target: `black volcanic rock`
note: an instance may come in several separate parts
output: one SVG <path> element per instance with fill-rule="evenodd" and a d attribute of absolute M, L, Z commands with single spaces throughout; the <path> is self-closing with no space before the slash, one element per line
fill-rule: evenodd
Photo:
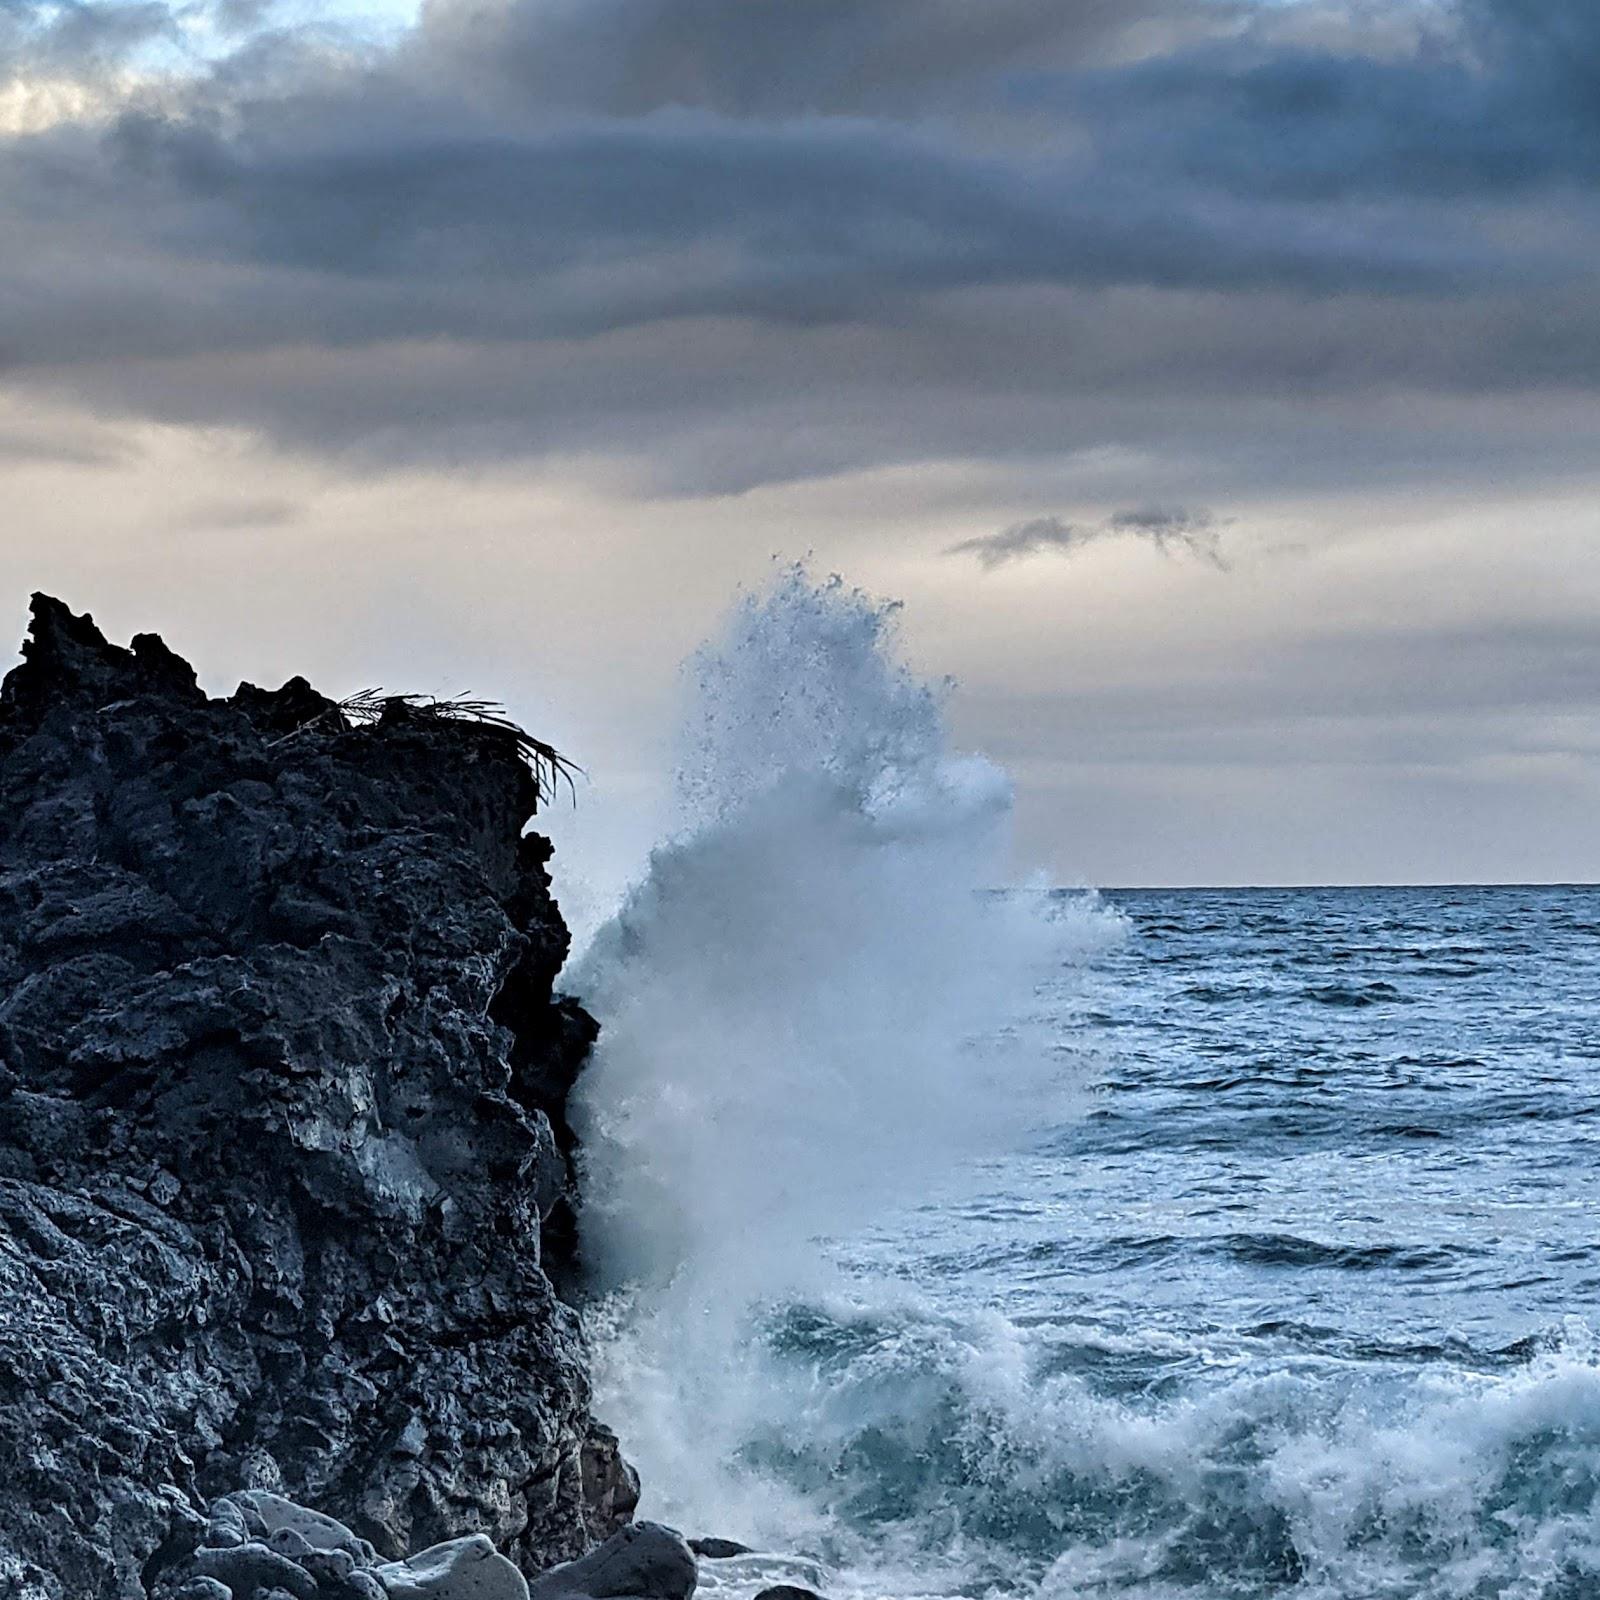
<path fill-rule="evenodd" d="M 569 1179 L 564 1099 L 596 1032 L 585 1012 L 551 992 L 568 944 L 545 869 L 548 842 L 521 833 L 540 796 L 513 736 L 497 726 L 396 712 L 358 727 L 303 681 L 208 700 L 188 666 L 149 634 L 123 651 L 56 601 L 37 596 L 25 659 L 0 688 L 0 1595 L 26 1600 L 144 1600 L 195 1548 L 209 1500 L 239 1489 L 275 1490 L 340 1518 L 384 1558 L 480 1530 L 528 1571 L 576 1554 L 627 1520 L 637 1486 L 609 1434 L 593 1425 L 580 1329 L 541 1265 L 541 1233 L 560 1246 Z"/>
<path fill-rule="evenodd" d="M 751 1547 L 740 1542 L 718 1537 L 691 1538 L 688 1543 L 692 1553 L 698 1558 L 714 1560 L 724 1560 L 733 1559 L 743 1555 L 755 1553 Z"/>
<path fill-rule="evenodd" d="M 697 1586 L 698 1570 L 694 1553 L 677 1531 L 652 1522 L 637 1522 L 621 1529 L 603 1544 L 578 1560 L 544 1573 L 529 1585 L 531 1600 L 690 1600 Z"/>

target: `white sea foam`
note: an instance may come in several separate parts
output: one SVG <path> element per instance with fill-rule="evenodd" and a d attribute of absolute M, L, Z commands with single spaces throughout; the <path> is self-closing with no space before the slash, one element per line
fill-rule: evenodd
<path fill-rule="evenodd" d="M 603 1377 L 650 1485 L 674 1513 L 768 1537 L 796 1537 L 806 1520 L 803 1501 L 736 1460 L 758 1424 L 809 1397 L 773 1393 L 788 1377 L 751 1333 L 762 1306 L 816 1284 L 828 1272 L 817 1238 L 936 1194 L 959 1165 L 1013 1143 L 1038 1120 L 1041 1096 L 1063 1094 L 1068 1063 L 1028 1021 L 1034 987 L 1077 950 L 1118 934 L 1112 916 L 1026 890 L 996 895 L 1008 850 L 1009 780 L 994 764 L 947 749 L 940 686 L 920 682 L 895 657 L 893 608 L 794 568 L 736 608 L 722 637 L 693 659 L 678 781 L 680 823 L 612 923 L 600 932 L 570 977 L 605 1027 L 574 1107 L 584 1147 L 585 1255 L 598 1278 L 626 1293 L 628 1310 L 601 1340 Z"/>
<path fill-rule="evenodd" d="M 652 854 L 647 875 L 579 963 L 570 980 L 603 1020 L 603 1043 L 580 1088 L 576 1110 L 585 1147 L 586 1256 L 608 1282 L 661 1281 L 683 1271 L 713 1278 L 722 1296 L 772 1288 L 812 1252 L 809 1240 L 935 1188 L 951 1165 L 1011 1142 L 1038 1114 L 1038 1096 L 1060 1076 L 1060 1061 L 1025 1026 L 1032 990 L 1095 921 L 1066 914 L 1040 893 L 993 895 L 1006 854 L 1010 783 L 990 762 L 947 751 L 938 693 L 895 662 L 891 610 L 834 581 L 817 586 L 793 569 L 737 609 L 725 638 L 695 658 L 679 785 L 682 827 Z"/>

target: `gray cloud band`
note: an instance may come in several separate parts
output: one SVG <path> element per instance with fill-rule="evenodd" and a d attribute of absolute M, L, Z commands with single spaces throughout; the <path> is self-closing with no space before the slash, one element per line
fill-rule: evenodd
<path fill-rule="evenodd" d="M 1070 412 L 1093 438 L 1111 437 L 1107 400 L 1119 394 L 1333 394 L 1404 385 L 1423 395 L 1593 385 L 1600 368 L 1600 313 L 1590 292 L 1600 120 L 1587 86 L 1600 65 L 1600 16 L 1557 0 L 1471 0 L 1406 33 L 1406 7 L 1362 11 L 1332 43 L 1308 44 L 1281 10 L 1187 0 L 1077 7 L 1002 0 L 977 23 L 970 5 L 796 0 L 751 12 L 733 0 L 594 0 L 591 5 L 442 0 L 392 49 L 321 49 L 314 34 L 259 33 L 153 106 L 5 140 L 0 189 L 10 247 L 0 255 L 0 370 L 11 380 L 176 420 L 235 420 L 296 444 L 399 451 L 572 448 L 566 417 L 588 419 L 595 449 L 653 416 L 669 434 L 687 414 L 731 428 L 805 410 L 812 462 L 773 473 L 860 464 L 855 406 L 904 405 L 904 426 L 878 429 L 883 460 L 963 447 L 944 410 L 1031 397 L 1043 436 Z M 11 7 L 0 11 L 0 56 L 19 72 L 102 72 L 172 34 L 176 11 L 162 6 Z M 996 450 L 974 418 L 971 450 Z"/>

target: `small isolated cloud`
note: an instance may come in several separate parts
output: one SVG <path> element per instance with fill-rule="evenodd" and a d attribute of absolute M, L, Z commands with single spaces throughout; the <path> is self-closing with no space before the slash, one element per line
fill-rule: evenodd
<path fill-rule="evenodd" d="M 1117 539 L 1147 540 L 1164 555 L 1182 554 L 1198 558 L 1223 571 L 1227 568 L 1221 549 L 1220 525 L 1209 511 L 1192 511 L 1181 508 L 1148 507 L 1120 510 L 1098 523 L 1071 523 L 1053 515 L 1031 519 L 1010 526 L 994 534 L 970 538 L 949 546 L 947 555 L 974 554 L 986 571 L 1045 552 L 1071 556 L 1089 545 Z"/>
<path fill-rule="evenodd" d="M 1221 526 L 1208 510 L 1191 511 L 1181 508 L 1147 507 L 1117 511 L 1104 525 L 1104 531 L 1111 535 L 1127 535 L 1149 539 L 1163 554 L 1186 553 L 1225 570 L 1226 564 L 1221 551 Z"/>

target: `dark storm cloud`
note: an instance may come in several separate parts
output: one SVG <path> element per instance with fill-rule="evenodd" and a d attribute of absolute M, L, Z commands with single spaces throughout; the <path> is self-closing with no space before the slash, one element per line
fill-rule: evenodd
<path fill-rule="evenodd" d="M 696 114 L 665 114 L 637 122 L 500 133 L 390 128 L 353 144 L 341 129 L 322 141 L 291 126 L 267 128 L 260 142 L 153 115 L 129 115 L 92 144 L 76 133 L 35 142 L 4 187 L 17 214 L 71 236 L 70 205 L 93 202 L 81 234 L 113 227 L 128 245 L 207 266 L 220 263 L 297 275 L 300 299 L 318 287 L 331 298 L 355 281 L 376 291 L 362 336 L 546 334 L 604 329 L 680 315 L 750 315 L 777 322 L 892 318 L 921 294 L 998 284 L 1417 292 L 1496 277 L 1497 254 L 1446 222 L 1419 240 L 1355 219 L 1335 238 L 1313 213 L 1266 218 L 1239 203 L 1185 204 L 1144 193 L 1076 163 L 982 155 L 945 140 L 845 120 L 752 125 Z"/>
<path fill-rule="evenodd" d="M 1018 522 L 994 534 L 969 538 L 949 546 L 947 555 L 973 555 L 986 571 L 1043 553 L 1070 556 L 1091 545 L 1119 539 L 1147 541 L 1164 555 L 1182 553 L 1199 558 L 1220 569 L 1224 568 L 1219 531 L 1210 512 L 1193 512 L 1178 508 L 1145 508 L 1119 511 L 1103 521 L 1088 524 L 1070 523 L 1052 515 Z"/>
<path fill-rule="evenodd" d="M 7 140 L 0 165 L 0 367 L 13 381 L 178 421 L 237 421 L 301 445 L 397 452 L 681 449 L 686 428 L 718 436 L 693 448 L 712 484 L 791 474 L 930 455 L 1061 448 L 1113 437 L 1120 404 L 1190 396 L 1188 431 L 1218 402 L 1407 389 L 1420 396 L 1595 385 L 1600 319 L 1589 285 L 1597 225 L 1592 75 L 1600 29 L 1549 0 L 1465 0 L 1399 47 L 1350 23 L 1334 45 L 1284 31 L 1293 10 L 1202 0 L 1058 1 L 676 0 L 434 0 L 418 29 L 387 52 L 322 49 L 312 35 L 260 34 L 201 77 L 98 122 Z M 167 28 L 165 7 L 12 7 L 0 15 L 38 39 L 105 27 Z"/>
<path fill-rule="evenodd" d="M 1570 0 L 1468 0 L 1453 10 L 1421 13 L 1425 29 L 1416 51 L 1395 59 L 1277 47 L 1255 35 L 1208 43 L 1116 72 L 1034 80 L 1026 93 L 1038 101 L 1073 106 L 1093 117 L 1107 158 L 1145 173 L 1245 193 L 1327 202 L 1399 195 L 1501 199 L 1550 185 L 1592 190 L 1600 162 L 1600 102 L 1593 90 L 1600 67 L 1600 9 Z"/>

